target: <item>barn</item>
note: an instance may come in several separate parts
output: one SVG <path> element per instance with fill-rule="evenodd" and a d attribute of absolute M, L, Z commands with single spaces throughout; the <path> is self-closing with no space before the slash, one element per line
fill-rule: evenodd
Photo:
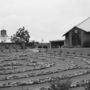
<path fill-rule="evenodd" d="M 62 36 L 65 36 L 64 47 L 90 47 L 90 17 L 86 19 L 77 25 L 72 28 L 67 32 Z"/>

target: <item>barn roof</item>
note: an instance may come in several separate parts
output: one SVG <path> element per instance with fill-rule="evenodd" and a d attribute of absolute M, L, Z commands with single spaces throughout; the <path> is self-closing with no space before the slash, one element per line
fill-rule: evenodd
<path fill-rule="evenodd" d="M 90 31 L 90 17 L 89 17 L 77 25 L 77 27 L 84 30 L 88 32 Z"/>
<path fill-rule="evenodd" d="M 78 28 L 87 32 L 90 32 L 90 17 L 88 17 L 88 18 L 84 20 L 80 23 L 75 26 L 65 33 L 63 36 L 65 35 L 69 32 L 74 28 Z"/>

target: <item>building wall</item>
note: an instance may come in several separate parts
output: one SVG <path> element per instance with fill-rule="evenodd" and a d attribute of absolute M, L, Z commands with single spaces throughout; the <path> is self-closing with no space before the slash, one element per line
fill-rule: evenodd
<path fill-rule="evenodd" d="M 78 28 L 75 28 L 69 31 L 65 36 L 65 41 L 64 41 L 64 45 L 65 47 L 75 47 L 75 46 L 72 45 L 72 38 L 73 37 L 72 35 L 74 30 L 79 30 L 79 34 L 80 34 L 80 41 L 81 41 L 80 47 L 83 47 L 84 46 L 84 44 L 86 41 L 90 41 L 90 33 L 86 32 Z M 78 47 L 76 46 L 76 47 Z"/>
<path fill-rule="evenodd" d="M 66 36 L 65 34 L 65 38 L 64 45 L 65 47 L 69 47 L 69 32 Z"/>
<path fill-rule="evenodd" d="M 89 48 L 90 46 L 90 33 L 84 32 L 83 35 L 83 47 L 88 46 L 86 45 L 87 43 Z"/>
<path fill-rule="evenodd" d="M 73 31 L 69 32 L 69 47 L 72 47 L 72 32 Z"/>
<path fill-rule="evenodd" d="M 65 35 L 65 39 L 64 46 L 67 47 L 72 47 L 72 29 L 71 31 L 66 34 L 68 35 Z"/>
<path fill-rule="evenodd" d="M 84 33 L 84 41 L 90 41 L 90 34 L 86 33 Z"/>
<path fill-rule="evenodd" d="M 83 47 L 84 39 L 84 31 L 81 31 L 81 47 Z"/>

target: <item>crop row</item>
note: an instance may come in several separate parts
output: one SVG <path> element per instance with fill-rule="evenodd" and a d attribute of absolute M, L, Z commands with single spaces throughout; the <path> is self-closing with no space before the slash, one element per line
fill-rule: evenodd
<path fill-rule="evenodd" d="M 34 68 L 25 69 L 21 70 L 16 70 L 6 71 L 2 70 L 4 71 L 0 71 L 0 75 L 13 74 L 25 72 L 31 71 L 44 69 L 49 68 L 55 65 L 55 63 L 53 62 L 51 63 L 45 63 L 38 66 L 39 67 L 35 66 Z"/>
<path fill-rule="evenodd" d="M 0 81 L 11 80 L 25 78 L 34 77 L 39 76 L 48 75 L 61 72 L 69 70 L 78 69 L 83 69 L 81 67 L 75 66 L 74 67 L 70 67 L 66 69 L 58 69 L 50 71 L 45 71 L 47 72 L 43 71 L 40 71 L 36 73 L 37 72 L 25 74 L 19 75 L 11 75 L 5 76 L 1 78 L 0 77 Z"/>
<path fill-rule="evenodd" d="M 47 78 L 33 80 L 29 79 L 25 81 L 26 80 L 20 81 L 15 81 L 17 82 L 12 81 L 7 83 L 0 83 L 0 87 L 9 87 L 14 86 L 27 85 L 39 84 L 52 81 L 55 80 L 56 77 L 45 77 Z M 60 79 L 71 78 L 76 76 L 83 75 L 89 73 L 90 73 L 90 71 L 84 70 L 86 71 L 78 71 L 77 73 L 67 74 L 63 74 L 59 76 Z"/>

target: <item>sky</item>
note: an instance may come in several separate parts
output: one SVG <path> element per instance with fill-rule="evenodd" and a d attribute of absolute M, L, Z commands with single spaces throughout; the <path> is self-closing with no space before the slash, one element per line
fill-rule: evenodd
<path fill-rule="evenodd" d="M 14 35 L 18 28 L 25 26 L 26 29 L 28 30 L 31 37 L 30 40 L 33 40 L 41 42 L 43 39 L 43 42 L 48 42 L 52 40 L 61 40 L 65 38 L 61 36 L 71 28 L 79 23 L 83 20 L 90 16 L 90 0 L 0 0 L 0 30 L 2 29 L 6 29 L 7 31 L 8 36 Z"/>

